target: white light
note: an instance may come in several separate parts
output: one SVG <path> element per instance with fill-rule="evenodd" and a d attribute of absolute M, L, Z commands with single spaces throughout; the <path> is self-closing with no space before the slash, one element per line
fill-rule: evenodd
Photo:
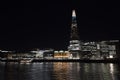
<path fill-rule="evenodd" d="M 111 58 L 113 58 L 113 55 L 108 56 Z"/>
<path fill-rule="evenodd" d="M 8 51 L 0 51 L 3 52 L 10 52 Z"/>
<path fill-rule="evenodd" d="M 72 11 L 72 16 L 75 17 L 76 17 L 75 10 Z"/>
<path fill-rule="evenodd" d="M 119 40 L 110 40 L 110 42 L 119 42 Z"/>
<path fill-rule="evenodd" d="M 54 53 L 58 53 L 58 51 L 54 51 Z"/>
<path fill-rule="evenodd" d="M 100 45 L 98 43 L 97 45 L 97 49 L 100 49 Z"/>
<path fill-rule="evenodd" d="M 65 51 L 65 53 L 69 53 L 69 51 Z"/>
<path fill-rule="evenodd" d="M 65 51 L 62 50 L 58 52 L 62 53 Z"/>
<path fill-rule="evenodd" d="M 113 73 L 114 72 L 114 68 L 113 64 L 110 64 L 110 72 Z"/>

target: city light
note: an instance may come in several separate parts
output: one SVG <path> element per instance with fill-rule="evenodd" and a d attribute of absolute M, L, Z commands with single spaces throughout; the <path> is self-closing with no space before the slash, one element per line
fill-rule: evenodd
<path fill-rule="evenodd" d="M 117 54 L 117 44 L 115 44 L 119 42 L 119 40 L 115 40 L 93 41 L 88 41 L 80 40 L 79 36 L 78 33 L 79 35 L 78 29 L 76 15 L 75 10 L 73 10 L 72 13 L 72 21 L 71 25 L 70 40 L 68 41 L 69 43 L 68 47 L 66 46 L 68 49 L 66 50 L 61 50 L 61 49 L 56 51 L 56 50 L 49 48 L 51 49 L 46 49 L 40 50 L 39 48 L 35 50 L 30 50 L 32 51 L 21 53 L 23 52 L 16 52 L 4 50 L 0 50 L 0 59 L 2 59 L 4 61 L 8 59 L 9 60 L 23 60 L 23 62 L 27 60 L 28 59 L 29 61 L 27 62 L 34 60 L 57 60 L 61 59 L 61 60 L 65 59 L 67 60 L 71 59 L 75 60 L 73 59 L 84 60 L 104 60 L 117 58 L 115 57 Z"/>

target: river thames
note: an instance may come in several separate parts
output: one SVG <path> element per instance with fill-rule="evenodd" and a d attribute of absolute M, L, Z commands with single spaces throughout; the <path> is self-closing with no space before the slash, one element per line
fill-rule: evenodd
<path fill-rule="evenodd" d="M 119 80 L 120 78 L 120 66 L 119 64 L 107 63 L 87 63 L 71 62 L 49 62 L 33 63 L 26 64 L 12 63 L 1 63 L 0 61 L 0 80 Z"/>

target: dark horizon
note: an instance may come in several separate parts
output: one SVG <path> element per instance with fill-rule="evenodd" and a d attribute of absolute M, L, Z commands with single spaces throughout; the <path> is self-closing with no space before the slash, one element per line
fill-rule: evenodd
<path fill-rule="evenodd" d="M 89 0 L 86 1 L 82 0 L 73 1 L 71 0 L 66 0 L 50 1 L 48 0 L 46 1 L 39 2 L 35 1 L 13 2 L 9 2 L 9 4 L 2 4 L 3 6 L 4 7 L 0 9 L 1 10 L 0 14 L 1 25 L 0 23 L 1 28 L 0 35 L 1 36 L 0 41 L 0 49 L 9 49 L 13 50 L 22 49 L 27 49 L 38 48 L 43 49 L 47 48 L 62 49 L 66 49 L 69 44 L 70 36 L 70 31 L 72 15 L 72 10 L 75 9 L 76 11 L 78 28 L 79 30 L 79 34 L 80 40 L 93 40 L 91 41 L 98 40 L 111 40 L 113 39 L 118 40 L 120 39 L 119 22 L 120 14 L 117 2 L 113 1 L 105 2 L 100 2 L 96 0 L 89 1 Z"/>

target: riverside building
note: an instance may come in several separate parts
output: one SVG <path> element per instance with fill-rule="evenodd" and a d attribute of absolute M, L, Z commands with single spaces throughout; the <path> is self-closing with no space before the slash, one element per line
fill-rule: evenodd
<path fill-rule="evenodd" d="M 80 59 L 81 56 L 80 55 L 81 48 L 80 43 L 78 32 L 77 26 L 76 15 L 75 10 L 73 10 L 72 13 L 72 19 L 71 30 L 71 34 L 70 39 L 71 39 L 69 43 L 68 50 L 71 54 L 70 54 L 73 59 Z"/>
<path fill-rule="evenodd" d="M 3 59 L 22 59 L 26 58 L 41 59 L 82 59 L 97 60 L 108 59 L 112 59 L 117 58 L 118 60 L 120 56 L 119 47 L 119 40 L 109 40 L 99 41 L 101 40 L 97 41 L 90 41 L 80 40 L 78 32 L 78 28 L 77 23 L 75 10 L 73 10 L 72 13 L 72 20 L 70 38 L 68 49 L 69 50 L 61 50 L 57 51 L 53 49 L 49 49 L 39 50 L 40 49 L 34 50 L 27 52 L 21 53 L 23 52 L 18 53 L 14 51 L 10 51 L 0 50 L 0 60 Z"/>
<path fill-rule="evenodd" d="M 82 40 L 83 41 L 81 41 L 78 34 L 78 28 L 76 18 L 76 14 L 74 9 L 72 12 L 72 19 L 71 30 L 71 34 L 69 43 L 68 50 L 70 52 L 70 56 L 69 57 L 73 59 L 94 59 L 92 60 L 97 59 L 102 59 L 113 58 L 117 58 L 117 55 L 120 55 L 118 54 L 119 52 L 119 45 L 118 47 L 119 40 L 114 40 L 98 41 L 88 41 L 90 42 Z"/>

